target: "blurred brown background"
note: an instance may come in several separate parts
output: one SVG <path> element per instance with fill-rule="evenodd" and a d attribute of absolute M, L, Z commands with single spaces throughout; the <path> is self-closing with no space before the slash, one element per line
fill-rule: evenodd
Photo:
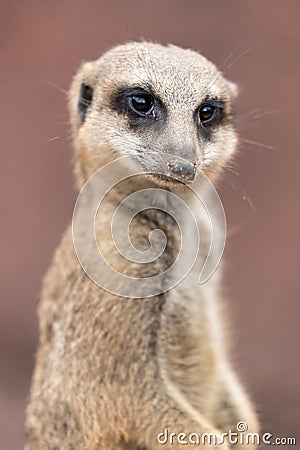
<path fill-rule="evenodd" d="M 241 93 L 237 108 L 237 123 L 242 139 L 237 163 L 239 175 L 228 173 L 220 188 L 229 223 L 229 234 L 225 255 L 227 267 L 224 283 L 228 296 L 228 308 L 233 328 L 233 359 L 259 410 L 264 430 L 279 436 L 297 436 L 300 418 L 299 295 L 299 233 L 300 229 L 299 190 L 300 155 L 299 140 L 299 34 L 300 5 L 297 0 L 206 1 L 200 0 L 67 1 L 8 0 L 0 3 L 1 175 L 1 248 L 0 348 L 1 356 L 0 379 L 0 448 L 4 450 L 21 449 L 24 442 L 23 421 L 37 340 L 36 308 L 42 276 L 50 263 L 52 253 L 70 219 L 76 195 L 73 189 L 70 160 L 71 151 L 65 93 L 72 75 L 82 60 L 92 59 L 111 46 L 128 40 L 144 38 L 164 43 L 171 42 L 201 51 L 224 69 L 226 76 L 239 84 Z M 228 64 L 223 61 L 233 52 Z"/>

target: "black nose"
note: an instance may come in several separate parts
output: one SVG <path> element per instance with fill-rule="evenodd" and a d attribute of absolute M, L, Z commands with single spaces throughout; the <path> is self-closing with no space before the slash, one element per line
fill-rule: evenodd
<path fill-rule="evenodd" d="M 187 161 L 172 161 L 168 163 L 168 170 L 170 174 L 171 175 L 184 181 L 192 181 L 194 178 L 196 173 L 196 169 L 195 165 Z"/>

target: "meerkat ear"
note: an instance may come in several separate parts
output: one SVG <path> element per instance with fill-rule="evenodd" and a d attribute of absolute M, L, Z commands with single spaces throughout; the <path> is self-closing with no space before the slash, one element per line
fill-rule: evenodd
<path fill-rule="evenodd" d="M 237 84 L 234 83 L 228 80 L 226 80 L 227 85 L 229 89 L 230 94 L 233 101 L 236 100 L 236 99 L 238 95 L 238 88 Z"/>
<path fill-rule="evenodd" d="M 82 124 L 85 120 L 86 114 L 88 109 L 92 102 L 93 98 L 93 88 L 87 84 L 86 83 L 82 83 L 80 88 L 80 92 L 78 102 L 78 113 Z"/>
<path fill-rule="evenodd" d="M 87 112 L 93 101 L 94 88 L 97 76 L 97 66 L 95 62 L 89 62 L 87 63 L 83 63 L 80 69 L 73 79 L 71 87 L 69 91 L 69 108 L 71 115 L 71 120 L 74 130 L 78 129 L 79 126 L 85 121 Z"/>

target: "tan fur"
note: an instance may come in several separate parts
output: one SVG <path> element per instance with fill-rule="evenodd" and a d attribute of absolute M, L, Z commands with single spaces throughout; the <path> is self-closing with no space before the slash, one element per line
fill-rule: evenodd
<path fill-rule="evenodd" d="M 176 288 L 156 297 L 141 299 L 124 299 L 104 291 L 91 281 L 82 269 L 75 255 L 70 227 L 68 228 L 45 278 L 39 311 L 40 339 L 27 416 L 28 439 L 26 450 L 161 449 L 155 437 L 167 427 L 170 432 L 220 433 L 235 430 L 237 421 L 246 421 L 252 433 L 258 430 L 257 420 L 252 407 L 230 367 L 216 303 L 218 295 L 219 277 L 216 273 L 206 284 L 199 286 L 197 267 Z M 162 169 L 156 152 L 170 152 L 194 162 L 211 177 L 215 177 L 234 152 L 237 139 L 230 121 L 220 125 L 209 142 L 198 138 L 192 113 L 206 96 L 221 97 L 226 101 L 226 112 L 230 113 L 236 90 L 208 60 L 193 51 L 147 43 L 131 43 L 114 48 L 95 61 L 83 65 L 74 79 L 69 96 L 74 139 L 76 181 L 79 188 L 100 167 L 116 158 L 143 149 L 145 165 L 149 161 Z M 122 193 L 111 194 L 97 223 L 97 236 L 102 243 L 105 255 L 118 265 L 118 270 L 132 276 L 143 276 L 160 272 L 173 260 L 179 247 L 179 237 L 173 223 L 161 213 L 150 212 L 136 216 L 133 241 L 142 247 L 153 226 L 163 229 L 168 239 L 167 256 L 160 258 L 155 266 L 130 265 L 114 256 L 107 225 Z M 128 126 L 127 117 L 111 109 L 111 97 L 119 86 L 142 86 L 150 83 L 168 109 L 168 119 L 161 129 L 138 133 Z M 94 95 L 84 123 L 80 123 L 77 108 L 80 87 L 83 82 L 94 88 Z M 123 185 L 123 197 L 139 188 L 156 185 L 155 180 L 142 176 Z M 210 448 L 230 449 L 224 443 Z M 199 264 L 206 257 L 202 250 L 199 256 Z M 170 448 L 178 449 L 183 446 L 175 442 Z M 184 448 L 195 448 L 191 443 Z"/>

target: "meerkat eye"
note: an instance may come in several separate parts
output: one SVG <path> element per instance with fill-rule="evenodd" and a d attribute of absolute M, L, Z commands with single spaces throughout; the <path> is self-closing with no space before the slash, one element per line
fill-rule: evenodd
<path fill-rule="evenodd" d="M 129 105 L 132 110 L 136 113 L 140 115 L 148 115 L 153 111 L 154 101 L 153 97 L 150 95 L 146 93 L 143 93 L 139 94 L 133 95 L 129 97 Z"/>
<path fill-rule="evenodd" d="M 207 104 L 206 106 L 205 104 L 200 108 L 199 112 L 199 116 L 202 123 L 206 123 L 208 121 L 212 120 L 213 117 L 215 113 L 215 107 L 212 106 Z"/>
<path fill-rule="evenodd" d="M 201 106 L 198 111 L 199 120 L 204 127 L 206 127 L 217 124 L 218 123 L 222 120 L 223 116 L 224 102 L 222 101 L 205 101 Z"/>

